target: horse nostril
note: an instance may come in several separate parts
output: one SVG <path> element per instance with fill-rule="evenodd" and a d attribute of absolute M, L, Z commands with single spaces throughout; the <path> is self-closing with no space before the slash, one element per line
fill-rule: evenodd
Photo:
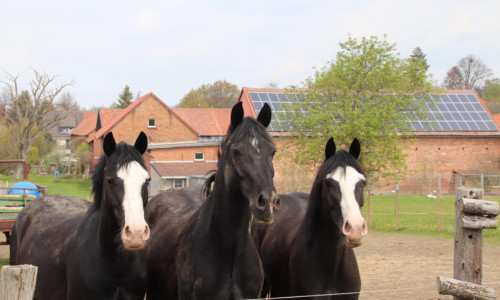
<path fill-rule="evenodd" d="M 124 232 L 125 237 L 130 238 L 132 235 L 132 233 L 129 226 L 127 225 L 126 227 L 125 225 Z"/>
<path fill-rule="evenodd" d="M 263 208 L 265 208 L 268 204 L 268 200 L 262 195 L 260 195 L 258 199 L 257 206 L 262 209 Z"/>
<path fill-rule="evenodd" d="M 281 200 L 278 196 L 277 199 L 275 201 L 275 207 L 278 208 L 281 206 Z"/>

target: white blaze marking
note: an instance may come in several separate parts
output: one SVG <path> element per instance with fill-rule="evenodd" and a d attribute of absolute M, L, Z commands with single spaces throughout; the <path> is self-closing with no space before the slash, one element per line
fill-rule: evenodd
<path fill-rule="evenodd" d="M 340 204 L 344 221 L 344 222 L 353 217 L 360 217 L 362 218 L 360 210 L 359 205 L 356 200 L 354 192 L 357 183 L 362 180 L 366 180 L 364 175 L 356 171 L 353 167 L 347 166 L 345 169 L 345 173 L 343 168 L 338 168 L 333 172 L 326 177 L 333 179 L 338 182 L 340 187 L 342 200 Z"/>
<path fill-rule="evenodd" d="M 121 167 L 117 172 L 117 176 L 123 180 L 124 184 L 124 197 L 122 205 L 123 205 L 125 220 L 125 226 L 129 226 L 132 231 L 143 231 L 147 224 L 144 219 L 144 214 L 142 194 L 142 186 L 149 177 L 149 173 L 137 162 L 133 161 L 127 165 Z"/>
<path fill-rule="evenodd" d="M 251 142 L 251 145 L 256 149 L 258 153 L 260 153 L 260 149 L 257 147 L 259 146 L 258 139 L 254 137 Z"/>

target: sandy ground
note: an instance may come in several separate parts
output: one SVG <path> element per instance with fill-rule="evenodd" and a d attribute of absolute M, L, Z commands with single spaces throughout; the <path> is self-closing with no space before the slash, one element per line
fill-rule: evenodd
<path fill-rule="evenodd" d="M 362 293 L 359 299 L 453 299 L 449 296 L 444 296 L 437 293 L 437 276 L 453 277 L 453 240 L 449 240 L 415 236 L 394 234 L 369 233 L 365 239 L 363 245 L 355 249 L 361 274 L 362 284 Z M 495 289 L 496 295 L 500 300 L 500 246 L 483 245 L 483 283 L 495 283 L 487 286 Z M 9 258 L 9 246 L 0 246 L 0 257 Z M 4 240 L 3 233 L 0 240 Z"/>
<path fill-rule="evenodd" d="M 361 247 L 355 249 L 361 274 L 362 284 L 362 293 L 359 299 L 453 299 L 449 296 L 439 295 L 437 291 L 437 276 L 453 277 L 453 264 L 454 246 L 453 240 L 449 240 L 407 235 L 373 233 L 369 233 Z M 495 289 L 497 298 L 500 298 L 500 246 L 483 245 L 483 283 L 497 283 L 487 286 Z M 370 292 L 370 291 L 393 290 L 395 289 L 415 289 L 403 291 Z"/>

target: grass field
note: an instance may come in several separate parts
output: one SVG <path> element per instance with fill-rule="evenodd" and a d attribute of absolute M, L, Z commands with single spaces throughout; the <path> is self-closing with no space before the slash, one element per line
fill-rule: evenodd
<path fill-rule="evenodd" d="M 442 238 L 448 238 L 452 239 L 454 236 L 454 207 L 455 195 L 444 195 L 441 199 L 441 222 L 442 230 L 438 233 L 437 226 L 436 199 L 427 197 L 424 195 L 400 195 L 400 201 L 399 230 L 396 231 L 396 218 L 395 211 L 396 195 L 376 195 L 372 197 L 372 226 L 370 230 L 377 232 L 387 232 L 430 236 Z M 90 199 L 91 191 L 91 183 L 90 179 L 84 180 L 80 177 L 69 178 L 65 178 L 63 174 L 59 179 L 49 175 L 45 176 L 30 174 L 29 179 L 31 182 L 48 187 L 48 194 L 56 194 L 77 196 L 86 199 Z M 500 229 L 483 230 L 484 242 L 487 243 L 500 245 Z M 363 215 L 367 220 L 369 219 L 367 198 L 365 196 L 365 205 L 362 211 Z M 10 186 L 13 182 L 11 176 L 0 175 L 0 180 L 4 182 L 8 181 Z M 500 202 L 500 197 L 487 197 L 486 200 L 495 201 Z"/>
<path fill-rule="evenodd" d="M 49 195 L 59 194 L 61 195 L 76 196 L 85 199 L 90 199 L 91 191 L 91 180 L 89 179 L 83 180 L 82 177 L 66 177 L 62 174 L 60 178 L 56 178 L 52 175 L 42 175 L 30 174 L 28 178 L 29 181 L 43 186 L 47 186 L 47 190 Z M 18 181 L 13 181 L 11 176 L 4 175 L 0 175 L 0 180 L 5 184 L 7 181 L 9 186 Z"/>
<path fill-rule="evenodd" d="M 381 232 L 397 232 L 407 234 L 423 235 L 444 238 L 454 238 L 455 209 L 454 205 L 455 199 L 455 195 L 444 195 L 440 202 L 441 232 L 438 232 L 437 221 L 437 208 L 436 199 L 420 195 L 400 195 L 399 213 L 399 230 L 396 231 L 396 195 L 376 195 L 372 197 L 372 226 L 371 230 Z M 483 231 L 484 243 L 500 245 L 500 229 L 487 229 Z M 368 205 L 366 197 L 365 204 L 362 211 L 363 216 L 368 220 Z M 500 197 L 486 197 L 486 200 L 500 202 Z"/>

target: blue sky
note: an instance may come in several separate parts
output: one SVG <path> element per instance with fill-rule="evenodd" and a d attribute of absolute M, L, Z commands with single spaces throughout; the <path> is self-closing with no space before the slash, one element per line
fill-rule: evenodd
<path fill-rule="evenodd" d="M 389 42 L 395 43 L 401 57 L 407 57 L 417 45 L 426 53 L 433 78 L 440 84 L 447 72 L 460 58 L 473 54 L 489 67 L 496 77 L 500 77 L 500 0 L 468 1 L 393 1 L 383 0 L 361 1 L 295 1 L 291 0 L 217 1 L 186 0 L 134 1 L 0 0 L 0 68 L 19 77 L 25 88 L 33 75 L 31 67 L 59 77 L 60 81 L 74 81 L 73 85 L 67 89 L 82 108 L 112 104 L 127 83 L 135 94 L 153 92 L 170 106 L 176 105 L 182 97 L 192 89 L 217 80 L 226 80 L 240 87 L 263 87 L 272 82 L 282 87 L 300 83 L 314 72 L 314 67 L 320 68 L 335 58 L 340 43 L 346 41 L 349 35 L 358 38 L 386 34 Z M 6 80 L 2 71 L 0 80 Z"/>

